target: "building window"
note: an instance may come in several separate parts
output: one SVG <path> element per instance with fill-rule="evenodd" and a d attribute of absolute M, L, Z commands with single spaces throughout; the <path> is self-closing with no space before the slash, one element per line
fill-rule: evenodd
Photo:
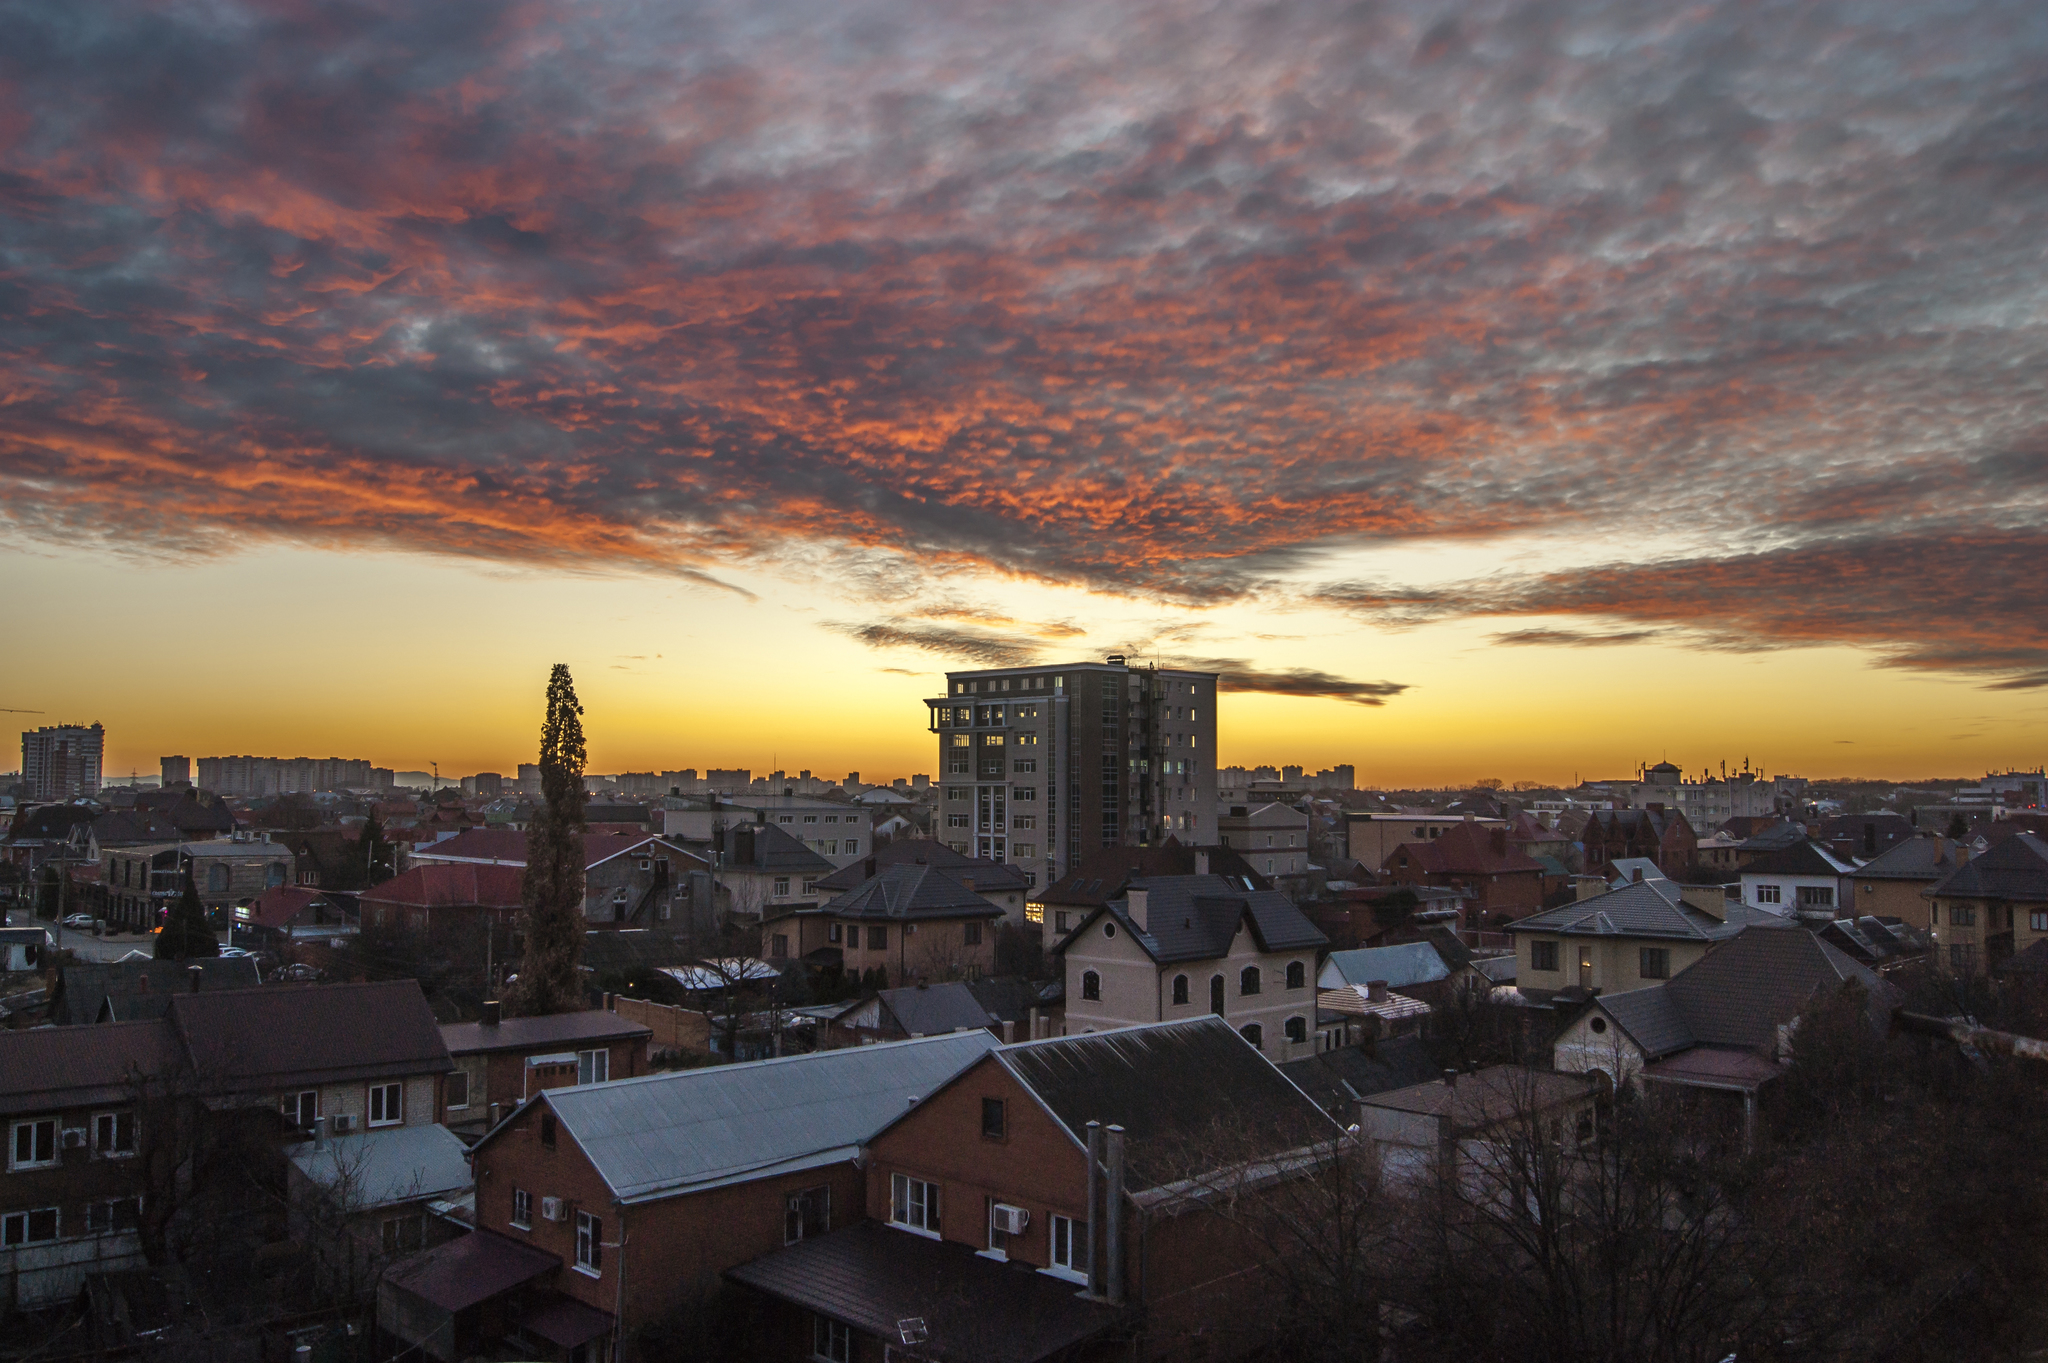
<path fill-rule="evenodd" d="M 1241 1034 L 1246 1041 L 1255 1048 L 1263 1049 L 1263 1029 L 1258 1023 L 1252 1023 L 1240 1029 Z"/>
<path fill-rule="evenodd" d="M 887 942 L 887 929 L 883 926 L 869 926 L 867 930 L 867 947 L 871 950 L 881 950 L 886 948 Z"/>
<path fill-rule="evenodd" d="M 1756 888 L 1756 903 L 1761 904 L 1777 904 L 1782 902 L 1782 887 L 1774 884 L 1759 884 Z"/>
<path fill-rule="evenodd" d="M 310 1131 L 319 1114 L 318 1095 L 317 1089 L 284 1095 L 280 1105 L 281 1112 L 287 1121 L 300 1130 Z"/>
<path fill-rule="evenodd" d="M 448 1075 L 446 1081 L 446 1106 L 450 1109 L 466 1108 L 469 1103 L 469 1090 L 470 1076 L 466 1071 L 456 1070 Z"/>
<path fill-rule="evenodd" d="M 824 1363 L 851 1363 L 852 1357 L 851 1329 L 846 1325 L 821 1315 L 814 1315 L 813 1358 Z"/>
<path fill-rule="evenodd" d="M 801 893 L 807 896 L 815 894 L 817 882 L 814 878 L 805 878 L 802 882 L 801 889 Z"/>
<path fill-rule="evenodd" d="M 963 943 L 968 946 L 979 946 L 982 941 L 983 925 L 977 921 L 971 921 L 963 924 Z"/>
<path fill-rule="evenodd" d="M 1175 976 L 1172 986 L 1172 1002 L 1176 1005 L 1186 1005 L 1189 1001 L 1189 979 L 1185 974 Z"/>
<path fill-rule="evenodd" d="M 94 1150 L 97 1155 L 111 1158 L 135 1154 L 135 1117 L 132 1112 L 97 1114 L 94 1119 Z"/>
<path fill-rule="evenodd" d="M 830 1186 L 818 1186 L 787 1195 L 785 1199 L 784 1243 L 788 1245 L 824 1234 L 830 1228 Z"/>
<path fill-rule="evenodd" d="M 1049 1268 L 1055 1272 L 1079 1280 L 1085 1273 L 1085 1265 L 1081 1258 L 1083 1237 L 1077 1235 L 1074 1219 L 1054 1214 L 1049 1217 Z"/>
<path fill-rule="evenodd" d="M 836 921 L 828 925 L 828 943 L 836 945 L 842 943 L 844 932 L 843 925 Z"/>
<path fill-rule="evenodd" d="M 139 1225 L 140 1198 L 128 1197 L 89 1204 L 87 1208 L 87 1229 L 89 1233 L 107 1234 L 137 1229 Z"/>
<path fill-rule="evenodd" d="M 938 1185 L 902 1174 L 893 1174 L 891 1181 L 891 1200 L 890 1217 L 893 1224 L 937 1237 L 940 1233 L 940 1191 Z"/>
<path fill-rule="evenodd" d="M 1289 1042 L 1300 1043 L 1306 1041 L 1307 1025 L 1306 1021 L 1302 1016 L 1288 1018 L 1285 1024 L 1285 1032 L 1286 1038 Z"/>
<path fill-rule="evenodd" d="M 971 820 L 969 815 L 965 813 L 953 813 L 947 815 L 947 826 L 954 828 L 966 828 L 970 826 Z"/>
<path fill-rule="evenodd" d="M 1054 918 L 1054 929 L 1056 933 L 1064 934 L 1070 930 L 1070 914 L 1065 911 L 1055 911 Z"/>
<path fill-rule="evenodd" d="M 1306 976 L 1305 963 L 1298 961 L 1288 963 L 1286 974 L 1286 988 L 1290 990 L 1298 990 L 1306 987 Z"/>
<path fill-rule="evenodd" d="M 1558 970 L 1558 943 L 1554 941 L 1534 941 L 1530 943 L 1531 958 L 1530 956 L 1531 969 L 1535 971 L 1554 972 Z"/>
<path fill-rule="evenodd" d="M 403 1116 L 403 1083 L 371 1085 L 369 1092 L 369 1125 L 374 1126 L 400 1124 Z"/>
<path fill-rule="evenodd" d="M 817 815 L 804 815 L 802 821 L 805 825 L 815 825 L 818 821 Z"/>
<path fill-rule="evenodd" d="M 1217 1016 L 1223 1016 L 1225 1011 L 1225 986 L 1223 976 L 1219 974 L 1212 977 L 1210 984 L 1210 1011 Z"/>
<path fill-rule="evenodd" d="M 1093 1001 L 1100 1001 L 1100 978 L 1098 973 L 1092 970 L 1082 973 L 1082 996 L 1084 1000 Z"/>
<path fill-rule="evenodd" d="M 771 942 L 771 957 L 778 959 L 786 959 L 789 952 L 789 942 L 788 935 L 784 933 L 777 933 L 772 935 Z"/>
<path fill-rule="evenodd" d="M 540 1140 L 543 1147 L 551 1150 L 555 1148 L 557 1143 L 557 1120 L 551 1112 L 544 1112 L 541 1117 L 540 1124 Z"/>
<path fill-rule="evenodd" d="M 512 1210 L 510 1224 L 516 1228 L 531 1229 L 532 1205 L 532 1196 L 530 1191 L 515 1187 L 512 1191 Z"/>
<path fill-rule="evenodd" d="M 608 1082 L 609 1049 L 599 1048 L 578 1051 L 578 1085 Z"/>
<path fill-rule="evenodd" d="M 13 1127 L 10 1148 L 10 1169 L 22 1169 L 42 1167 L 57 1163 L 57 1120 L 53 1119 L 18 1122 Z"/>
<path fill-rule="evenodd" d="M 1035 774 L 1037 769 L 1036 759 L 1013 759 L 1013 774 Z"/>
<path fill-rule="evenodd" d="M 788 876 L 773 878 L 773 896 L 778 897 L 785 897 L 789 895 L 791 882 Z"/>
<path fill-rule="evenodd" d="M 1955 972 L 1967 974 L 1975 971 L 1977 949 L 1975 945 L 1959 943 L 1950 945 L 1950 966 Z"/>
<path fill-rule="evenodd" d="M 424 1237 L 424 1220 L 422 1216 L 415 1215 L 385 1219 L 381 1224 L 382 1249 L 388 1254 L 413 1252 L 422 1248 Z"/>
<path fill-rule="evenodd" d="M 1835 900 L 1835 889 L 1831 886 L 1799 886 L 1798 891 L 1798 903 L 1802 908 L 1819 907 L 1833 908 Z"/>
<path fill-rule="evenodd" d="M 2030 930 L 2039 933 L 2048 933 L 2048 913 L 2034 912 L 2029 914 Z"/>
<path fill-rule="evenodd" d="M 1951 926 L 1972 927 L 1976 926 L 1976 912 L 1974 906 L 1951 905 L 1949 911 L 1949 919 Z"/>
<path fill-rule="evenodd" d="M 52 1207 L 8 1214 L 0 1220 L 0 1247 L 9 1248 L 58 1239 L 58 1209 Z"/>
<path fill-rule="evenodd" d="M 1670 975 L 1670 954 L 1668 949 L 1644 947 L 1639 949 L 1639 976 L 1645 979 L 1667 979 Z"/>
<path fill-rule="evenodd" d="M 849 855 L 854 855 L 858 853 L 858 839 L 843 839 L 841 846 L 842 854 Z"/>
<path fill-rule="evenodd" d="M 1022 859 L 1034 858 L 1037 854 L 1037 847 L 1035 843 L 1020 842 L 1012 844 L 1012 856 Z"/>
<path fill-rule="evenodd" d="M 982 1134 L 985 1139 L 1002 1140 L 1006 1138 L 1006 1105 L 1004 1100 L 1000 1098 L 985 1097 L 981 1100 L 982 1116 Z"/>
<path fill-rule="evenodd" d="M 1247 966 L 1240 972 L 1240 994 L 1245 996 L 1256 995 L 1261 992 L 1261 972 L 1257 966 Z"/>
<path fill-rule="evenodd" d="M 576 1221 L 575 1263 L 578 1268 L 593 1275 L 601 1274 L 602 1264 L 602 1223 L 600 1219 L 586 1212 L 578 1211 Z"/>

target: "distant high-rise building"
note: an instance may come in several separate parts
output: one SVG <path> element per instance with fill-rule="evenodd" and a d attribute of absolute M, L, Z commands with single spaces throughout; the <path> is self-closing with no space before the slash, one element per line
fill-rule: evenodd
<path fill-rule="evenodd" d="M 88 727 L 71 725 L 47 726 L 22 733 L 22 780 L 30 787 L 31 799 L 59 800 L 96 795 L 101 786 L 105 736 L 103 726 L 97 723 Z"/>
<path fill-rule="evenodd" d="M 961 852 L 1020 865 L 1042 885 L 1054 881 L 1090 853 L 1107 846 L 1157 844 L 1170 835 L 1189 845 L 1215 843 L 1217 673 L 1132 667 L 1119 655 L 1105 662 L 950 672 L 946 696 L 928 699 L 929 729 L 938 736 L 942 789 L 935 834 Z"/>
<path fill-rule="evenodd" d="M 161 769 L 161 784 L 165 787 L 191 783 L 191 760 L 184 756 L 167 756 L 160 759 Z"/>
<path fill-rule="evenodd" d="M 373 787 L 372 768 L 368 760 L 255 757 L 255 756 L 203 757 L 198 760 L 198 787 L 221 795 L 258 796 Z"/>

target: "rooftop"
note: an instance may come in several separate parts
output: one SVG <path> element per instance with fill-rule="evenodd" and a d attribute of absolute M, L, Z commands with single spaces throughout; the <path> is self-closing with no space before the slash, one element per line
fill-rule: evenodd
<path fill-rule="evenodd" d="M 542 1016 L 506 1018 L 496 1024 L 473 1022 L 442 1024 L 439 1030 L 450 1055 L 524 1049 L 584 1041 L 628 1039 L 653 1035 L 650 1029 L 605 1010 L 591 1010 Z"/>
<path fill-rule="evenodd" d="M 1328 938 L 1308 920 L 1287 896 L 1276 891 L 1246 891 L 1219 875 L 1163 877 L 1133 880 L 1126 888 L 1125 897 L 1089 914 L 1053 948 L 1061 952 L 1104 914 L 1112 915 L 1157 964 L 1213 959 L 1226 954 L 1239 928 L 1248 925 L 1261 951 L 1309 950 L 1327 944 Z M 1131 894 L 1144 893 L 1143 926 L 1131 909 Z"/>
<path fill-rule="evenodd" d="M 1637 937 L 1697 941 L 1718 941 L 1733 936 L 1739 929 L 1668 894 L 1671 882 L 1643 880 L 1508 924 L 1509 933 L 1540 932 L 1571 936 Z"/>
<path fill-rule="evenodd" d="M 444 1126 L 419 1123 L 302 1143 L 292 1150 L 290 1161 L 309 1179 L 327 1191 L 343 1190 L 350 1212 L 443 1196 L 470 1188 L 473 1182 L 465 1145 Z"/>

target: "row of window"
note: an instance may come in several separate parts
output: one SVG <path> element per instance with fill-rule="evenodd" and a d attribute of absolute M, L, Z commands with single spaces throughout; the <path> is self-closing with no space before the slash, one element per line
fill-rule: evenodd
<path fill-rule="evenodd" d="M 1049 681 L 1051 690 L 1064 690 L 1064 675 L 1054 675 L 1050 678 L 1040 675 L 1014 678 L 992 678 L 954 682 L 952 695 L 975 694 L 986 692 L 1007 692 L 1013 689 L 1020 691 L 1047 690 Z"/>
<path fill-rule="evenodd" d="M 15 1122 L 10 1133 L 9 1170 L 25 1170 L 53 1166 L 59 1162 L 61 1145 L 59 1121 L 55 1118 L 42 1118 Z M 94 1156 L 104 1158 L 126 1158 L 136 1152 L 136 1122 L 133 1112 L 110 1112 L 93 1115 L 89 1127 L 80 1129 L 77 1144 L 89 1148 Z"/>
<path fill-rule="evenodd" d="M 370 1085 L 368 1091 L 367 1124 L 374 1127 L 398 1125 L 404 1121 L 404 1087 L 402 1081 Z M 283 1095 L 280 1100 L 280 1111 L 287 1121 L 301 1130 L 310 1131 L 320 1115 L 320 1096 L 318 1090 L 304 1090 Z M 467 1075 L 462 1079 L 463 1105 L 467 1104 Z"/>
<path fill-rule="evenodd" d="M 1646 979 L 1666 979 L 1670 977 L 1670 952 L 1668 948 L 1654 947 L 1640 947 L 1638 951 L 1638 975 Z M 1559 970 L 1559 944 L 1554 941 L 1532 941 L 1530 967 L 1532 971 L 1555 972 Z"/>
<path fill-rule="evenodd" d="M 1262 993 L 1262 973 L 1260 967 L 1251 964 L 1240 971 L 1240 996 L 1252 996 Z M 1306 989 L 1306 967 L 1302 961 L 1289 962 L 1285 970 L 1286 989 L 1291 990 Z M 1190 981 L 1186 974 L 1177 974 L 1172 981 L 1172 1000 L 1174 1004 L 1184 1005 L 1190 1002 Z M 1097 971 L 1089 970 L 1082 974 L 1082 997 L 1088 1000 L 1100 1000 L 1100 977 Z M 1219 974 L 1211 978 L 1211 1003 L 1220 1008 L 1225 978 Z M 1106 924 L 1106 928 L 1113 929 L 1114 924 Z"/>
<path fill-rule="evenodd" d="M 60 1211 L 56 1206 L 8 1213 L 0 1217 L 0 1248 L 13 1248 L 59 1240 L 62 1229 Z M 136 1196 L 89 1203 L 86 1207 L 84 1234 L 108 1234 L 136 1229 L 139 1224 L 141 1201 Z"/>
<path fill-rule="evenodd" d="M 821 823 L 821 816 L 814 814 L 801 815 L 801 823 L 808 825 Z M 796 821 L 797 816 L 785 813 L 777 816 L 777 822 L 781 824 L 790 824 Z M 836 814 L 822 815 L 822 823 L 835 824 L 841 822 L 841 816 Z M 853 814 L 844 815 L 844 821 L 850 824 L 861 822 L 861 816 Z"/>

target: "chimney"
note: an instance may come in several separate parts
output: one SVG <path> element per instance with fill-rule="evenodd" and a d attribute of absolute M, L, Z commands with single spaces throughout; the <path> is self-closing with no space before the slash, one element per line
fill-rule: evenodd
<path fill-rule="evenodd" d="M 1123 1252 L 1124 1211 L 1121 1194 L 1124 1179 L 1125 1133 L 1123 1126 L 1113 1124 L 1107 1128 L 1107 1173 L 1104 1190 L 1107 1204 L 1106 1273 L 1108 1296 L 1111 1304 L 1121 1304 L 1124 1296 Z"/>
<path fill-rule="evenodd" d="M 1040 1010 L 1035 1006 L 1029 1010 L 1028 1018 L 1029 1028 L 1029 1039 L 1034 1041 L 1040 1038 Z"/>
<path fill-rule="evenodd" d="M 325 1147 L 327 1131 L 327 1117 L 315 1117 L 312 1128 L 312 1137 L 314 1146 L 316 1149 Z"/>
<path fill-rule="evenodd" d="M 205 974 L 204 967 L 195 964 L 187 967 L 187 973 L 191 993 L 196 994 L 201 991 Z"/>
<path fill-rule="evenodd" d="M 1087 1173 L 1086 1183 L 1087 1211 L 1086 1219 L 1088 1295 L 1098 1299 L 1104 1297 L 1102 1262 L 1096 1251 L 1099 1224 L 1098 1209 L 1100 1201 L 1101 1163 L 1103 1152 L 1103 1135 L 1099 1121 L 1090 1120 L 1086 1125 Z"/>
<path fill-rule="evenodd" d="M 488 1105 L 489 1124 L 494 1130 L 501 1120 L 501 1103 L 493 1102 Z"/>
<path fill-rule="evenodd" d="M 1372 980 L 1367 983 L 1368 999 L 1373 1002 L 1383 1002 L 1387 1000 L 1389 992 L 1387 980 Z"/>
<path fill-rule="evenodd" d="M 1001 1022 L 1001 1040 L 1006 1045 L 1015 1043 L 1015 1020 L 1006 1019 Z"/>
<path fill-rule="evenodd" d="M 1126 891 L 1127 911 L 1132 921 L 1141 929 L 1149 931 L 1147 923 L 1147 909 L 1148 891 L 1134 888 Z"/>
<path fill-rule="evenodd" d="M 1209 855 L 1207 851 L 1198 849 L 1194 854 L 1194 874 L 1200 876 L 1210 875 Z"/>
<path fill-rule="evenodd" d="M 495 1027 L 500 1024 L 502 1016 L 502 1006 L 500 1001 L 494 999 L 483 1002 L 482 1025 Z"/>
<path fill-rule="evenodd" d="M 1457 1082 L 1458 1074 L 1457 1069 L 1446 1069 L 1442 1072 L 1444 1085 L 1448 1088 L 1455 1088 Z"/>
<path fill-rule="evenodd" d="M 616 1004 L 617 994 L 607 991 L 602 994 L 602 1010 L 606 1012 L 616 1012 Z"/>

